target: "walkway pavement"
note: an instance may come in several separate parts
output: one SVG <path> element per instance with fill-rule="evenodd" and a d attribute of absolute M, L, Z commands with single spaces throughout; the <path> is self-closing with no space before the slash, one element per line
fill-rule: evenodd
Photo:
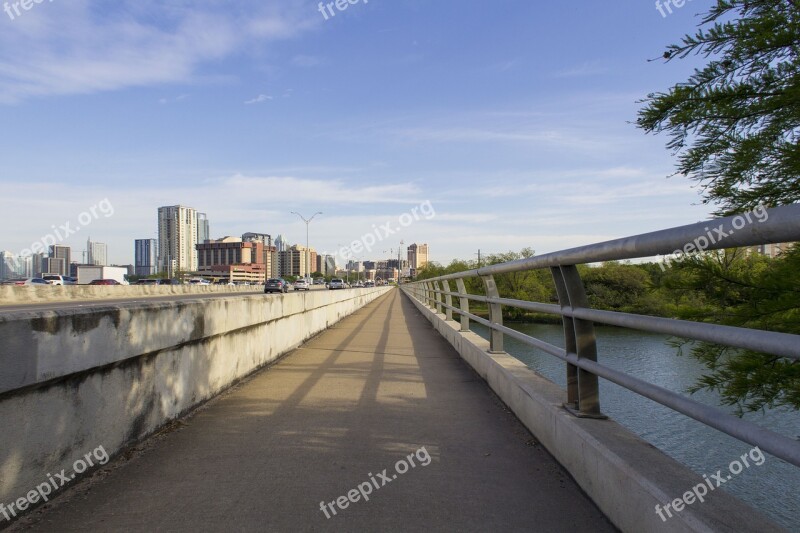
<path fill-rule="evenodd" d="M 12 528 L 41 531 L 470 531 L 602 532 L 615 530 L 562 469 L 398 290 L 394 290 L 307 343 L 273 366 L 212 401 L 169 431 L 150 440 L 137 452 L 116 461 L 91 480 L 76 486 L 50 508 L 40 510 Z"/>

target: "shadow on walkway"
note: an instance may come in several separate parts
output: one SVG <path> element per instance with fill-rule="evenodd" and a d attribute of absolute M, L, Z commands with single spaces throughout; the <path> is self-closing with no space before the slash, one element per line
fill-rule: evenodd
<path fill-rule="evenodd" d="M 121 459 L 88 482 L 75 487 L 51 508 L 41 509 L 13 527 L 45 531 L 479 531 L 611 531 L 615 530 L 572 480 L 403 295 L 395 289 L 312 340 L 276 364 L 204 406 L 172 432 L 151 440 L 130 460 Z M 334 503 L 361 485 L 363 493 L 371 486 L 368 502 L 361 495 L 343 509 Z"/>

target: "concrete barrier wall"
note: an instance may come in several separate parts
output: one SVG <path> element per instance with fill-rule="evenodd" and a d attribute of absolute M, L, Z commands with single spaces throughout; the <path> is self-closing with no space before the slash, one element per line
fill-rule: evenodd
<path fill-rule="evenodd" d="M 556 385 L 528 368 L 521 362 L 507 354 L 489 354 L 489 342 L 472 332 L 460 333 L 460 323 L 445 318 L 409 295 L 410 300 L 468 363 L 475 369 L 532 433 L 567 470 L 589 496 L 617 527 L 626 532 L 768 532 L 784 530 L 744 503 L 720 489 L 710 491 L 703 504 L 697 501 L 663 521 L 655 512 L 656 505 L 664 506 L 704 482 L 703 478 L 612 420 L 597 420 L 573 417 L 562 406 L 567 394 Z"/>
<path fill-rule="evenodd" d="M 229 293 L 233 294 L 259 291 L 263 285 L 239 286 L 215 285 L 145 285 L 111 286 L 74 285 L 58 286 L 14 286 L 0 285 L 0 305 L 14 305 L 35 303 L 66 302 L 81 300 L 95 300 L 123 298 L 153 297 L 177 295 Z"/>
<path fill-rule="evenodd" d="M 110 455 L 147 436 L 318 333 L 389 291 L 383 288 L 245 296 L 171 302 L 125 304 L 99 308 L 13 314 L 0 317 L 0 469 L 0 504 L 15 501 L 61 470 L 72 471 L 73 462 L 100 446 Z"/>

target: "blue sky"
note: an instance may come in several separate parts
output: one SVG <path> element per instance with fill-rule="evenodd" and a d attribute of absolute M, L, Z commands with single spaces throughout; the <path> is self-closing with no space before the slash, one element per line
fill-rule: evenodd
<path fill-rule="evenodd" d="M 664 148 L 666 137 L 646 136 L 632 125 L 641 98 L 685 79 L 697 63 L 648 61 L 661 55 L 665 46 L 694 28 L 710 1 L 695 0 L 664 18 L 650 1 L 588 2 L 363 0 L 325 20 L 315 2 L 301 0 L 249 1 L 47 0 L 13 17 L 0 11 L 0 213 L 0 248 L 17 253 L 65 223 L 106 198 L 114 207 L 114 216 L 101 216 L 64 241 L 79 253 L 88 237 L 108 244 L 111 262 L 133 262 L 133 239 L 155 237 L 157 206 L 183 204 L 208 213 L 214 238 L 251 231 L 279 234 L 304 244 L 306 227 L 291 211 L 324 213 L 311 224 L 311 245 L 328 252 L 398 218 L 428 200 L 437 216 L 415 221 L 359 257 L 378 259 L 396 253 L 399 241 L 429 243 L 433 260 L 446 263 L 455 258 L 472 258 L 479 248 L 488 253 L 532 247 L 539 253 L 702 220 L 711 212 L 685 178 L 671 177 L 675 157 Z"/>

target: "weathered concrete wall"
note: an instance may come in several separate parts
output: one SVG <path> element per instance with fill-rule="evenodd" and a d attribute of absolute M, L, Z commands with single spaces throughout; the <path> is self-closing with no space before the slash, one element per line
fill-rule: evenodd
<path fill-rule="evenodd" d="M 472 332 L 460 333 L 460 323 L 446 320 L 444 316 L 409 296 L 411 300 L 421 312 L 470 365 L 477 371 L 534 435 L 565 468 L 615 525 L 625 532 L 768 532 L 784 530 L 750 507 L 722 490 L 709 491 L 704 503 L 696 502 L 664 521 L 655 513 L 655 507 L 672 501 L 703 482 L 703 478 L 612 420 L 597 420 L 573 417 L 562 406 L 567 394 L 556 385 L 528 368 L 521 362 L 507 354 L 489 354 L 489 342 Z"/>
<path fill-rule="evenodd" d="M 262 289 L 262 285 L 240 286 L 212 285 L 144 285 L 110 286 L 74 285 L 60 286 L 14 286 L 0 285 L 0 305 L 13 305 L 34 303 L 67 302 L 82 300 L 96 300 L 200 294 L 230 293 L 234 295 L 238 293 L 255 292 Z"/>
<path fill-rule="evenodd" d="M 47 480 L 47 474 L 71 470 L 74 461 L 101 445 L 109 455 L 143 438 L 263 366 L 390 290 L 386 288 L 244 296 L 148 304 L 136 303 L 86 310 L 74 309 L 41 313 L 17 313 L 0 317 L 0 504 L 14 501 Z"/>

